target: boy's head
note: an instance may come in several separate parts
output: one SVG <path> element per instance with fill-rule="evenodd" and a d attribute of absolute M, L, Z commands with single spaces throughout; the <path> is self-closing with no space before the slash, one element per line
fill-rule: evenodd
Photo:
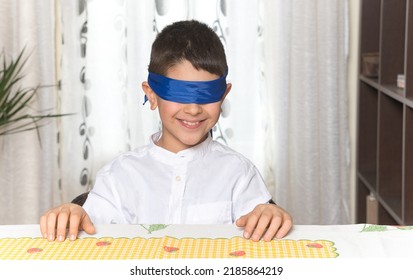
<path fill-rule="evenodd" d="M 142 86 L 147 101 L 148 99 L 152 110 L 158 109 L 162 124 L 162 137 L 157 141 L 157 145 L 173 152 L 177 152 L 196 145 L 207 138 L 208 134 L 218 120 L 221 112 L 221 105 L 231 88 L 231 84 L 226 82 L 226 77 L 228 70 L 224 49 L 220 39 L 210 27 L 197 21 L 192 20 L 174 23 L 164 28 L 153 43 L 149 68 L 148 81 L 143 81 Z"/>
<path fill-rule="evenodd" d="M 220 76 L 227 74 L 228 68 L 224 48 L 217 34 L 207 25 L 195 20 L 179 21 L 165 27 L 157 36 L 152 46 L 150 62 L 148 69 L 151 72 L 161 75 L 166 76 L 168 69 L 185 60 L 189 61 L 197 70 L 205 70 L 211 73 Z"/>

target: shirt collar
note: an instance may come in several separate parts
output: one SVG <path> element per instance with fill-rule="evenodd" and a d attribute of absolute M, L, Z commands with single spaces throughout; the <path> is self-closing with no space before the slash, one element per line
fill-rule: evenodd
<path fill-rule="evenodd" d="M 202 142 L 197 145 L 181 151 L 177 153 L 174 153 L 163 148 L 155 144 L 160 138 L 163 132 L 159 131 L 151 136 L 150 139 L 149 149 L 150 153 L 160 161 L 169 164 L 174 164 L 178 162 L 176 161 L 183 162 L 188 162 L 193 160 L 199 158 L 203 157 L 207 152 L 212 141 L 212 137 L 210 133 L 208 133 L 208 137 Z"/>

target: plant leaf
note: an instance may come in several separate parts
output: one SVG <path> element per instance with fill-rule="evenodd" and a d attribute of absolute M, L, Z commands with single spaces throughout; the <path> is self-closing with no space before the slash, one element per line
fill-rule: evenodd
<path fill-rule="evenodd" d="M 43 120 L 48 119 L 57 118 L 74 114 L 44 114 L 30 107 L 31 102 L 34 100 L 38 93 L 38 89 L 47 86 L 27 87 L 21 87 L 24 83 L 24 79 L 23 70 L 31 54 L 26 55 L 26 48 L 25 46 L 15 59 L 7 59 L 4 50 L 0 55 L 2 69 L 0 69 L 0 136 L 5 135 L 18 133 L 32 130 L 36 130 L 37 135 L 40 145 L 41 145 L 39 128 L 44 125 Z"/>

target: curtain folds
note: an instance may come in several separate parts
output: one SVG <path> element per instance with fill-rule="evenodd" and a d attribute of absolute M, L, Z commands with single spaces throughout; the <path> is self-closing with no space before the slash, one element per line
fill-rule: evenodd
<path fill-rule="evenodd" d="M 349 165 L 348 106 L 346 82 L 347 58 L 347 2 L 338 0 L 319 0 L 315 1 L 293 0 L 283 2 L 282 6 L 275 4 L 266 10 L 277 11 L 272 36 L 268 40 L 271 45 L 267 50 L 272 53 L 273 68 L 270 72 L 274 92 L 271 96 L 275 114 L 274 118 L 275 124 L 274 135 L 276 146 L 271 166 L 275 166 L 274 173 L 275 191 L 278 203 L 290 211 L 297 224 L 337 224 L 350 222 L 349 195 Z"/>
<path fill-rule="evenodd" d="M 53 197 L 53 189 L 57 184 L 57 166 L 56 162 L 57 154 L 56 132 L 55 121 L 42 122 L 43 126 L 39 128 L 40 143 L 36 130 L 15 134 L 0 137 L 0 224 L 29 223 L 34 223 L 38 221 L 40 211 L 52 205 Z M 39 1 L 0 1 L 1 22 L 0 27 L 0 51 L 4 53 L 7 58 L 16 58 L 23 48 L 26 48 L 25 56 L 28 60 L 23 72 L 24 78 L 22 88 L 35 87 L 41 85 L 46 87 L 39 88 L 37 98 L 31 104 L 31 109 L 44 113 L 55 113 L 57 104 L 57 86 L 55 78 L 55 63 L 54 50 L 55 46 L 54 25 L 55 15 L 54 4 L 53 0 Z"/>
<path fill-rule="evenodd" d="M 55 84 L 36 100 L 35 106 L 73 115 L 53 121 L 41 129 L 42 149 L 37 143 L 35 132 L 0 138 L 0 224 L 37 223 L 41 213 L 53 206 L 70 200 L 93 187 L 95 173 L 116 155 L 147 143 L 150 135 L 159 129 L 160 125 L 157 114 L 144 105 L 141 84 L 147 77 L 147 68 L 152 41 L 161 29 L 174 21 L 194 18 L 209 24 L 219 35 L 226 50 L 229 66 L 228 80 L 234 85 L 224 104 L 221 118 L 213 132 L 214 138 L 247 156 L 260 170 L 278 204 L 291 212 L 296 223 L 311 224 L 349 223 L 349 152 L 347 116 L 346 61 L 347 41 L 347 1 L 333 0 L 290 0 L 276 1 L 254 0 L 174 0 L 134 1 L 130 0 L 66 1 L 5 0 L 0 3 L 0 12 L 7 16 L 7 24 L 0 26 L 0 47 L 13 53 L 26 44 L 32 46 L 35 54 L 30 65 L 31 83 Z"/>

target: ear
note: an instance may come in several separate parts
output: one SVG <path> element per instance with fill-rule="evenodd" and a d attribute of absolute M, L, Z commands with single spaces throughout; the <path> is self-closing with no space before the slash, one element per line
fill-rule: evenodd
<path fill-rule="evenodd" d="M 223 102 L 227 95 L 230 91 L 232 87 L 232 84 L 231 83 L 227 83 L 227 87 L 225 92 L 222 98 L 221 97 L 221 102 Z"/>
<path fill-rule="evenodd" d="M 145 94 L 148 99 L 149 103 L 150 101 L 150 106 L 151 110 L 155 110 L 156 109 L 158 105 L 157 106 L 157 101 L 156 94 L 149 85 L 148 82 L 144 81 L 143 83 L 142 81 L 142 88 Z"/>

